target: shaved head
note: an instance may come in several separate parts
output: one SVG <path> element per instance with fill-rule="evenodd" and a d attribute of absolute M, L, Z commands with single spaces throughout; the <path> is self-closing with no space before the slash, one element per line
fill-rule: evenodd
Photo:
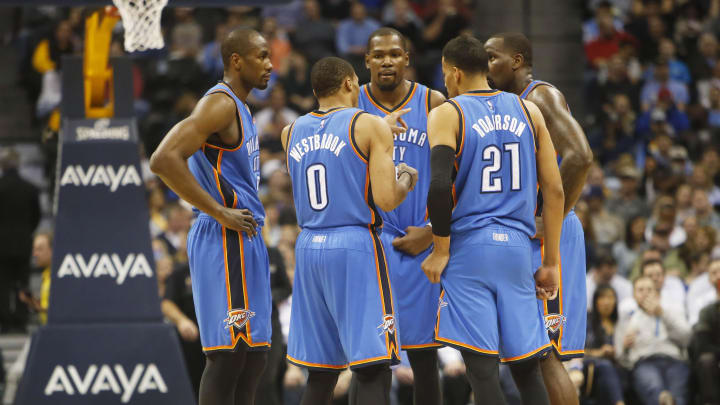
<path fill-rule="evenodd" d="M 241 27 L 231 30 L 225 37 L 221 45 L 221 53 L 224 67 L 226 71 L 229 66 L 232 54 L 235 53 L 242 56 L 246 55 L 256 46 L 253 40 L 256 37 L 261 35 L 252 28 Z"/>

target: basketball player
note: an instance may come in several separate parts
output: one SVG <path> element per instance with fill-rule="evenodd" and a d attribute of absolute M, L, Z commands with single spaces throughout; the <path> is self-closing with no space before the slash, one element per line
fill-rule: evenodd
<path fill-rule="evenodd" d="M 432 238 L 431 228 L 426 218 L 426 205 L 429 176 L 430 147 L 427 138 L 427 116 L 430 110 L 444 102 L 445 98 L 441 93 L 405 79 L 405 68 L 410 64 L 406 42 L 401 33 L 391 28 L 380 28 L 369 36 L 365 61 L 371 75 L 371 82 L 361 87 L 358 107 L 370 113 L 383 117 L 394 111 L 410 109 L 402 118 L 408 129 L 394 136 L 393 157 L 395 164 L 405 163 L 419 170 L 418 184 L 401 205 L 391 212 L 380 211 L 384 224 L 381 236 L 386 251 L 398 314 L 398 326 L 402 335 L 402 349 L 407 351 L 414 377 L 413 399 L 416 405 L 437 405 L 442 403 L 437 360 L 437 349 L 440 345 L 432 339 L 440 288 L 439 284 L 431 284 L 421 271 L 420 265 L 428 254 Z"/>
<path fill-rule="evenodd" d="M 537 312 L 536 296 L 546 298 L 557 294 L 558 249 L 562 220 L 563 194 L 553 146 L 538 108 L 531 102 L 524 102 L 516 95 L 490 89 L 487 82 L 487 55 L 480 41 L 470 36 L 461 36 L 450 41 L 443 49 L 442 68 L 450 100 L 429 113 L 428 127 L 431 150 L 431 180 L 427 203 L 434 234 L 434 249 L 422 264 L 422 268 L 432 283 L 441 282 L 443 290 L 440 300 L 435 340 L 461 350 L 467 367 L 467 376 L 475 394 L 476 403 L 505 404 L 498 377 L 498 357 L 504 362 L 516 363 L 518 383 L 524 404 L 549 404 L 548 395 L 541 376 L 538 357 L 550 350 L 550 343 Z M 536 233 L 534 216 L 538 183 L 545 196 L 543 218 L 546 234 L 545 256 L 533 279 L 530 239 Z"/>
<path fill-rule="evenodd" d="M 151 169 L 184 200 L 192 204 L 199 214 L 189 233 L 187 245 L 195 306 L 202 344 L 207 360 L 200 387 L 199 405 L 253 404 L 256 389 L 264 368 L 271 335 L 271 299 L 267 250 L 259 234 L 264 218 L 264 211 L 257 194 L 259 179 L 259 153 L 257 132 L 245 101 L 252 88 L 266 89 L 272 68 L 267 41 L 252 29 L 235 29 L 226 36 L 221 45 L 224 68 L 224 79 L 209 90 L 199 102 L 190 116 L 172 128 L 151 158 Z"/>
<path fill-rule="evenodd" d="M 559 155 L 560 170 L 565 196 L 563 229 L 560 245 L 560 285 L 557 299 L 545 302 L 539 301 L 539 309 L 554 347 L 553 353 L 542 360 L 541 365 L 546 385 L 553 405 L 576 405 L 579 401 L 574 386 L 560 361 L 583 356 L 586 330 L 586 286 L 585 281 L 586 267 L 583 229 L 573 209 L 582 191 L 592 159 L 592 153 L 582 129 L 571 115 L 563 94 L 549 83 L 532 79 L 532 50 L 529 40 L 521 33 L 503 33 L 492 36 L 485 44 L 489 59 L 489 80 L 495 88 L 514 93 L 538 106 L 545 120 L 554 145 Z M 533 261 L 535 268 L 541 260 L 543 244 L 542 234 L 541 227 L 533 243 L 534 254 Z M 543 210 L 539 207 L 538 214 Z"/>
<path fill-rule="evenodd" d="M 394 303 L 384 250 L 377 231 L 383 223 L 377 208 L 390 211 L 397 207 L 417 183 L 417 171 L 404 164 L 395 167 L 392 160 L 393 140 L 390 126 L 382 119 L 357 109 L 359 89 L 358 78 L 348 62 L 336 57 L 326 57 L 317 62 L 311 70 L 311 83 L 320 108 L 301 117 L 282 131 L 281 140 L 287 152 L 288 170 L 292 180 L 294 201 L 301 232 L 296 243 L 296 267 L 287 357 L 293 364 L 310 369 L 301 405 L 330 404 L 339 371 L 349 366 L 355 372 L 358 387 L 355 399 L 357 404 L 389 404 L 391 377 L 390 365 L 399 362 L 399 338 L 395 323 Z"/>

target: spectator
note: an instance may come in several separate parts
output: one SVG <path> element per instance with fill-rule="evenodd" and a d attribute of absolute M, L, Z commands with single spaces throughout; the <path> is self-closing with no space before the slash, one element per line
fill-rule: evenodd
<path fill-rule="evenodd" d="M 687 218 L 693 216 L 692 199 L 692 188 L 689 184 L 685 183 L 678 186 L 675 195 L 676 217 L 676 222 L 681 225 L 684 223 Z"/>
<path fill-rule="evenodd" d="M 700 318 L 701 310 L 711 303 L 720 299 L 720 296 L 717 292 L 717 286 L 720 281 L 720 259 L 715 259 L 711 261 L 703 278 L 697 279 L 698 283 L 691 285 L 688 291 L 687 302 L 689 324 L 692 326 L 696 325 Z"/>
<path fill-rule="evenodd" d="M 262 35 L 265 37 L 269 44 L 271 57 L 271 62 L 275 68 L 279 67 L 284 59 L 287 58 L 292 50 L 292 47 L 285 32 L 278 28 L 278 23 L 274 18 L 268 17 L 263 20 L 262 27 Z"/>
<path fill-rule="evenodd" d="M 41 270 L 41 276 L 40 295 L 39 299 L 34 297 L 30 291 L 20 291 L 19 298 L 32 310 L 38 314 L 40 324 L 43 325 L 47 323 L 47 317 L 49 302 L 51 275 L 52 243 L 52 233 L 48 232 L 37 232 L 34 238 L 32 252 L 33 266 Z"/>
<path fill-rule="evenodd" d="M 282 27 L 290 32 L 294 32 L 303 14 L 304 0 L 291 0 L 288 4 L 276 5 L 267 5 L 262 7 L 262 17 L 265 19 L 272 18 L 276 21 L 276 25 Z M 272 61 L 273 65 L 276 66 L 275 61 Z"/>
<path fill-rule="evenodd" d="M 40 220 L 39 192 L 37 188 L 22 178 L 19 174 L 19 154 L 12 148 L 8 148 L 0 159 L 0 166 L 3 170 L 0 179 L 0 333 L 17 332 L 25 332 L 28 316 L 27 307 L 19 301 L 18 291 L 26 289 L 29 279 L 29 259 L 31 255 L 33 242 L 33 233 Z"/>
<path fill-rule="evenodd" d="M 585 386 L 587 396 L 595 400 L 600 404 L 624 405 L 623 388 L 621 381 L 619 369 L 614 360 L 615 354 L 614 341 L 616 328 L 618 321 L 618 298 L 612 286 L 605 284 L 600 284 L 591 296 L 588 290 L 588 295 L 592 297 L 590 307 L 591 311 L 588 315 L 584 365 L 584 369 L 592 369 L 592 373 L 587 373 L 588 377 Z"/>
<path fill-rule="evenodd" d="M 291 109 L 287 107 L 287 98 L 284 88 L 280 85 L 276 85 L 273 89 L 270 96 L 270 105 L 258 112 L 255 116 L 256 127 L 261 138 L 266 138 L 279 139 L 280 133 L 285 126 L 290 124 L 298 118 L 298 114 Z"/>
<path fill-rule="evenodd" d="M 673 41 L 668 38 L 662 38 L 659 43 L 658 50 L 659 57 L 668 61 L 670 79 L 689 85 L 691 84 L 691 78 L 688 66 L 676 57 L 676 47 Z M 649 66 L 644 75 L 645 80 L 651 80 L 654 76 L 654 66 Z"/>
<path fill-rule="evenodd" d="M 279 68 L 282 76 L 281 82 L 286 92 L 290 107 L 297 112 L 302 113 L 309 112 L 316 104 L 310 81 L 310 73 L 307 59 L 301 53 L 293 51 Z"/>
<path fill-rule="evenodd" d="M 618 170 L 618 176 L 621 181 L 621 186 L 617 195 L 610 199 L 607 203 L 607 209 L 620 217 L 623 221 L 627 221 L 631 218 L 636 217 L 646 212 L 647 208 L 644 201 L 640 197 L 638 192 L 639 182 L 641 174 L 634 166 L 625 166 Z"/>
<path fill-rule="evenodd" d="M 593 269 L 586 275 L 587 308 L 594 309 L 593 300 L 594 294 L 597 287 L 603 285 L 609 285 L 613 289 L 615 297 L 616 303 L 632 297 L 632 284 L 625 278 L 617 274 L 617 264 L 612 256 L 608 253 L 604 253 L 599 256 Z"/>
<path fill-rule="evenodd" d="M 645 231 L 647 220 L 644 216 L 636 216 L 627 222 L 624 240 L 616 241 L 612 248 L 612 253 L 614 258 L 618 264 L 618 273 L 623 277 L 627 278 L 630 274 L 632 267 L 638 259 L 642 251 L 647 248 L 647 244 L 645 240 Z"/>
<path fill-rule="evenodd" d="M 593 93 L 597 93 L 597 98 L 605 112 L 609 114 L 608 110 L 615 103 L 614 97 L 619 94 L 625 95 L 629 101 L 633 110 L 639 110 L 640 86 L 639 81 L 633 78 L 630 73 L 627 60 L 621 54 L 616 54 L 611 57 L 606 65 L 598 74 Z"/>
<path fill-rule="evenodd" d="M 685 320 L 686 310 L 685 311 L 686 294 L 684 285 L 679 278 L 671 275 L 667 275 L 663 263 L 656 257 L 645 258 L 641 266 L 641 272 L 639 278 L 647 278 L 651 280 L 659 295 L 660 302 L 663 308 L 673 313 L 681 314 Z M 636 312 L 640 303 L 636 297 L 623 300 L 620 302 L 619 309 L 621 318 L 631 315 L 635 310 Z"/>
<path fill-rule="evenodd" d="M 720 387 L 718 384 L 720 377 L 720 300 L 716 300 L 704 307 L 700 313 L 698 323 L 694 326 L 693 347 L 693 351 L 695 359 L 694 365 L 699 385 L 702 404 L 720 404 Z M 716 297 L 720 297 L 720 283 L 716 278 L 714 286 L 716 290 Z M 718 263 L 717 259 L 714 263 Z M 720 268 L 720 264 L 716 267 Z"/>
<path fill-rule="evenodd" d="M 670 75 L 670 68 L 668 60 L 663 58 L 658 58 L 655 63 L 653 75 L 653 79 L 646 82 L 641 91 L 641 106 L 644 111 L 650 110 L 654 106 L 658 106 L 661 110 L 666 112 L 671 111 L 674 113 L 673 106 L 682 112 L 690 100 L 687 86 L 682 82 L 672 79 Z"/>
<path fill-rule="evenodd" d="M 677 212 L 674 197 L 667 195 L 657 197 L 653 211 L 653 214 L 649 220 L 645 232 L 645 236 L 647 240 L 652 240 L 654 232 L 664 237 L 664 232 L 669 231 L 668 239 L 669 247 L 674 248 L 683 244 L 687 238 L 685 231 L 676 221 Z"/>
<path fill-rule="evenodd" d="M 467 11 L 461 6 L 457 0 L 441 0 L 437 2 L 430 2 L 430 6 L 426 11 L 425 29 L 423 33 L 423 39 L 427 49 L 436 50 L 440 50 L 448 41 L 457 36 L 467 27 L 468 23 Z"/>
<path fill-rule="evenodd" d="M 620 47 L 620 43 L 624 41 L 635 43 L 635 38 L 631 35 L 622 31 L 619 31 L 615 28 L 612 16 L 608 13 L 602 13 L 596 17 L 596 22 L 598 30 L 598 36 L 595 40 L 591 41 L 585 45 L 585 51 L 588 62 L 595 68 L 603 66 L 614 55 L 618 53 Z"/>
<path fill-rule="evenodd" d="M 337 29 L 336 42 L 336 48 L 343 57 L 361 58 L 365 55 L 366 51 L 367 40 L 372 32 L 379 28 L 380 24 L 374 19 L 367 16 L 367 12 L 364 4 L 360 2 L 356 1 L 351 4 L 350 14 L 350 18 L 341 21 Z"/>
<path fill-rule="evenodd" d="M 612 97 L 612 103 L 605 106 L 602 117 L 602 127 L 600 132 L 591 133 L 589 140 L 593 148 L 600 151 L 595 153 L 601 163 L 606 164 L 616 160 L 622 155 L 635 150 L 637 146 L 638 141 L 635 135 L 636 120 L 637 116 L 633 110 L 628 96 L 619 92 Z"/>
<path fill-rule="evenodd" d="M 720 206 L 720 188 L 713 183 L 713 180 L 708 171 L 702 164 L 697 164 L 692 171 L 692 175 L 689 180 L 691 185 L 697 188 L 701 188 L 706 191 L 709 201 L 712 206 Z"/>
<path fill-rule="evenodd" d="M 623 229 L 624 225 L 621 219 L 607 210 L 604 205 L 605 197 L 603 190 L 599 187 L 593 186 L 587 196 L 590 216 L 594 232 L 595 239 L 599 247 L 609 248 L 614 243 L 623 237 Z"/>
<path fill-rule="evenodd" d="M 162 186 L 156 185 L 151 187 L 148 182 L 149 193 L 148 198 L 151 237 L 155 238 L 167 230 L 167 220 L 163 212 L 166 206 L 165 196 L 161 187 Z"/>
<path fill-rule="evenodd" d="M 195 21 L 192 8 L 186 7 L 179 7 L 174 9 L 174 20 L 175 24 L 172 28 L 171 35 L 171 43 L 170 58 L 175 58 L 179 59 L 191 56 L 196 57 L 199 53 L 201 47 L 202 35 L 202 29 L 199 24 Z"/>
<path fill-rule="evenodd" d="M 165 288 L 161 308 L 164 315 L 175 326 L 180 339 L 182 351 L 187 369 L 195 394 L 196 399 L 199 393 L 200 381 L 205 364 L 205 358 L 199 338 L 198 322 L 195 312 L 192 291 L 192 281 L 189 266 L 185 264 L 175 266 L 165 280 Z M 162 263 L 168 259 L 161 259 Z"/>
<path fill-rule="evenodd" d="M 608 18 L 605 16 L 610 16 L 612 19 L 614 29 L 619 32 L 624 30 L 623 23 L 621 19 L 614 16 L 613 13 L 613 6 L 610 1 L 602 0 L 604 1 L 592 0 L 591 3 L 595 3 L 594 18 L 591 19 L 583 23 L 582 27 L 583 33 L 583 44 L 587 44 L 600 38 L 600 31 L 598 23 L 598 19 Z"/>
<path fill-rule="evenodd" d="M 192 221 L 192 212 L 177 203 L 168 209 L 168 221 L 167 230 L 160 235 L 159 239 L 165 243 L 168 252 L 170 256 L 175 256 L 183 243 L 183 238 L 186 238 L 188 232 Z"/>
<path fill-rule="evenodd" d="M 215 28 L 215 36 L 214 40 L 208 43 L 203 47 L 202 54 L 202 65 L 203 69 L 211 79 L 222 80 L 224 69 L 220 47 L 223 40 L 227 34 L 228 29 L 227 25 L 220 23 Z"/>
<path fill-rule="evenodd" d="M 638 305 L 638 309 L 633 311 L 620 321 L 615 336 L 616 355 L 632 368 L 632 376 L 633 386 L 642 404 L 668 404 L 685 405 L 687 401 L 687 386 L 689 379 L 689 368 L 684 357 L 684 352 L 690 338 L 690 329 L 682 313 L 661 305 L 659 293 L 653 280 L 643 276 L 634 281 L 634 298 Z"/>
<path fill-rule="evenodd" d="M 413 48 L 419 50 L 423 48 L 422 37 L 423 23 L 411 7 L 407 0 L 393 0 L 386 5 L 383 11 L 382 17 L 382 21 L 384 25 L 395 29 L 402 34 Z"/>
<path fill-rule="evenodd" d="M 704 188 L 693 188 L 693 204 L 694 214 L 697 219 L 699 225 L 708 225 L 719 231 L 720 229 L 720 217 L 717 212 L 715 212 L 709 200 L 707 191 Z"/>
<path fill-rule="evenodd" d="M 321 16 L 320 7 L 317 0 L 304 0 L 304 11 L 305 19 L 302 23 L 302 28 L 296 31 L 294 37 L 294 47 L 305 55 L 310 66 L 323 57 L 333 55 L 335 50 L 335 29 L 330 23 Z"/>
<path fill-rule="evenodd" d="M 689 60 L 688 64 L 691 72 L 691 75 L 696 81 L 708 78 L 712 76 L 712 71 L 718 60 L 718 45 L 717 40 L 714 34 L 706 32 L 701 35 L 700 36 L 697 41 L 697 46 L 693 53 L 689 56 Z"/>
<path fill-rule="evenodd" d="M 716 243 L 716 232 L 711 226 L 701 226 L 693 233 L 688 236 L 687 240 L 680 249 L 680 255 L 686 264 L 690 264 L 691 260 L 698 257 L 705 256 L 709 258 Z M 693 278 L 698 275 L 691 272 L 686 276 Z"/>

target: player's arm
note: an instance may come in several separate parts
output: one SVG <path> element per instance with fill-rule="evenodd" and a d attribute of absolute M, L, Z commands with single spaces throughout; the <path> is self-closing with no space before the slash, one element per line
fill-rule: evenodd
<path fill-rule="evenodd" d="M 567 109 L 567 104 L 563 95 L 559 90 L 550 86 L 539 86 L 528 95 L 528 100 L 532 101 L 540 110 L 542 114 L 546 119 L 546 125 L 555 148 L 562 158 L 562 162 L 559 169 L 565 194 L 564 212 L 565 216 L 575 205 L 580 196 L 585 183 L 588 172 L 593 160 L 593 155 L 583 130 Z"/>
<path fill-rule="evenodd" d="M 544 118 L 538 107 L 533 102 L 525 102 L 537 134 L 536 157 L 538 182 L 543 195 L 543 209 L 542 216 L 545 232 L 543 261 L 535 276 L 538 289 L 538 295 L 544 298 L 552 298 L 557 292 L 558 282 L 559 246 L 562 224 L 564 216 L 563 210 L 565 199 L 554 147 L 546 126 Z"/>
<path fill-rule="evenodd" d="M 431 149 L 431 177 L 427 201 L 427 207 L 432 226 L 434 248 L 432 252 L 422 263 L 422 268 L 431 283 L 438 283 L 449 259 L 450 235 L 451 216 L 453 207 L 452 200 L 452 171 L 456 155 L 457 139 L 459 128 L 459 116 L 452 104 L 444 103 L 431 111 L 428 120 L 428 138 Z"/>
<path fill-rule="evenodd" d="M 433 238 L 431 225 L 429 224 L 423 227 L 410 226 L 405 229 L 405 235 L 394 239 L 392 243 L 393 247 L 410 255 L 415 256 L 426 250 L 432 243 Z M 430 110 L 444 103 L 446 99 L 443 94 L 435 90 L 430 90 L 429 96 Z"/>
<path fill-rule="evenodd" d="M 392 157 L 393 143 L 393 136 L 389 125 L 382 119 L 370 114 L 361 114 L 357 119 L 355 129 L 355 139 L 362 151 L 366 151 L 369 161 L 369 171 L 374 203 L 381 209 L 385 211 L 390 211 L 397 207 L 405 198 L 408 192 L 413 189 L 417 181 L 417 170 L 404 164 L 398 165 L 397 175 Z"/>
<path fill-rule="evenodd" d="M 432 110 L 437 107 L 445 103 L 446 99 L 444 95 L 440 92 L 436 90 L 430 90 L 430 95 L 429 93 L 430 101 L 430 110 Z"/>
<path fill-rule="evenodd" d="M 281 132 L 280 139 L 281 137 L 281 143 L 284 150 L 287 151 L 287 145 L 289 137 L 289 132 L 292 125 L 293 124 L 285 126 Z"/>
<path fill-rule="evenodd" d="M 237 112 L 233 100 L 220 94 L 206 96 L 200 101 L 190 116 L 176 124 L 167 134 L 151 157 L 150 162 L 150 168 L 156 174 L 181 198 L 204 212 L 212 216 L 224 226 L 236 230 L 245 232 L 252 236 L 256 234 L 257 225 L 249 210 L 237 210 L 224 207 L 202 188 L 190 171 L 187 164 L 187 159 L 201 147 L 211 135 L 228 128 L 235 119 Z"/>

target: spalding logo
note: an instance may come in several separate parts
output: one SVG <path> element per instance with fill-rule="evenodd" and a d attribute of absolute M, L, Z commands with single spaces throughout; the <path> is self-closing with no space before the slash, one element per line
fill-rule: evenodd
<path fill-rule="evenodd" d="M 545 324 L 546 329 L 552 333 L 557 333 L 560 328 L 565 325 L 566 321 L 566 316 L 559 314 L 548 314 L 544 316 Z"/>
<path fill-rule="evenodd" d="M 383 319 L 383 323 L 376 328 L 381 329 L 380 336 L 383 333 L 387 332 L 393 334 L 395 331 L 395 320 L 393 315 L 385 315 Z"/>
<path fill-rule="evenodd" d="M 238 330 L 242 329 L 245 325 L 251 318 L 255 316 L 254 312 L 244 309 L 234 309 L 227 312 L 227 318 L 222 321 L 225 323 L 225 328 L 229 328 L 235 326 Z"/>

